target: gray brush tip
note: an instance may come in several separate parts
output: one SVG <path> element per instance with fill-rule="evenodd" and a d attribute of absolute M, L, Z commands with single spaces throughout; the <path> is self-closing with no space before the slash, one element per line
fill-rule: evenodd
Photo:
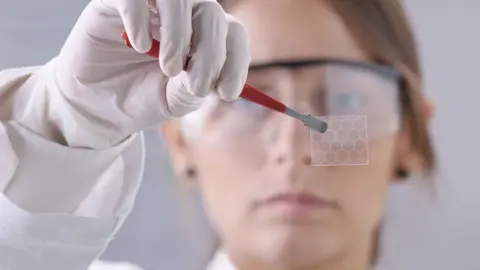
<path fill-rule="evenodd" d="M 328 124 L 325 122 L 310 115 L 305 115 L 307 116 L 302 117 L 302 121 L 305 125 L 306 126 L 312 129 L 321 133 L 325 133 L 326 132 L 328 128 Z"/>

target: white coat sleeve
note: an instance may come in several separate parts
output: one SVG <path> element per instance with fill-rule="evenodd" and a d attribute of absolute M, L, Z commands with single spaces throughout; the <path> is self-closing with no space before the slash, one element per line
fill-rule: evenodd
<path fill-rule="evenodd" d="M 0 71 L 0 269 L 17 270 L 43 269 L 54 270 L 64 270 L 87 269 L 95 259 L 99 257 L 132 208 L 143 170 L 144 153 L 143 146 L 143 138 L 141 134 L 133 135 L 110 149 L 96 150 L 71 148 L 62 144 L 62 136 L 55 127 L 56 117 L 71 117 L 68 107 L 63 103 L 53 75 L 55 60 L 43 66 Z M 61 121 L 75 121 L 75 118 L 65 118 Z"/>

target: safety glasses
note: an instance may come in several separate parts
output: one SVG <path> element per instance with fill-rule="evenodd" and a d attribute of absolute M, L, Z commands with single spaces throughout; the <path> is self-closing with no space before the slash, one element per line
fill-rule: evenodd
<path fill-rule="evenodd" d="M 251 66 L 247 82 L 300 112 L 312 115 L 328 123 L 328 130 L 324 134 L 310 130 L 310 145 L 313 165 L 324 166 L 365 165 L 369 163 L 369 147 L 375 140 L 396 133 L 400 128 L 402 118 L 401 89 L 402 76 L 395 68 L 386 65 L 337 59 L 314 59 L 316 60 L 285 61 L 257 64 Z M 271 137 L 271 133 L 281 132 L 282 122 L 287 121 L 284 116 L 242 99 L 229 103 L 217 99 L 209 103 L 205 119 L 209 119 L 210 128 L 217 127 L 223 129 L 222 138 L 227 141 L 232 140 L 238 143 L 252 144 L 255 140 Z"/>

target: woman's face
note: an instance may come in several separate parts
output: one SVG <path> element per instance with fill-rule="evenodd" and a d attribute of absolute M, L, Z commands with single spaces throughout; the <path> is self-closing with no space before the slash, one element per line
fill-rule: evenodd
<path fill-rule="evenodd" d="M 187 141 L 180 139 L 181 134 L 167 126 L 165 134 L 171 150 L 175 168 L 184 169 L 183 165 L 190 164 L 198 171 L 196 181 L 203 195 L 207 212 L 226 249 L 233 260 L 250 262 L 254 265 L 277 263 L 283 266 L 309 266 L 333 260 L 346 254 L 367 252 L 372 236 L 381 217 L 388 185 L 398 158 L 397 147 L 400 136 L 396 128 L 387 132 L 377 125 L 372 132 L 380 135 L 367 141 L 368 164 L 353 166 L 313 166 L 310 131 L 301 123 L 281 114 L 268 112 L 247 102 L 239 101 L 232 104 L 212 100 L 201 113 L 197 113 L 195 121 L 203 123 L 195 137 Z M 368 56 L 359 48 L 338 17 L 322 1 L 314 0 L 297 1 L 289 0 L 271 0 L 267 1 L 241 0 L 230 13 L 244 24 L 250 33 L 252 64 L 329 58 L 368 61 Z M 316 66 L 295 69 L 283 67 L 252 71 L 249 80 L 260 88 L 301 112 L 321 115 L 323 110 L 315 107 L 315 103 L 326 104 L 321 100 L 323 91 L 330 85 L 340 86 L 341 90 L 349 90 L 353 85 L 364 97 L 368 97 L 369 108 L 378 111 L 365 127 L 387 120 L 380 118 L 395 114 L 382 103 L 391 93 L 380 96 L 369 88 L 389 90 L 394 84 L 380 77 L 346 69 L 331 67 L 330 71 Z"/>

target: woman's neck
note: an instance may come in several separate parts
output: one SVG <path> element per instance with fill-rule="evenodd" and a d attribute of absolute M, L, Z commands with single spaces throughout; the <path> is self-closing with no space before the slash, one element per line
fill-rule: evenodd
<path fill-rule="evenodd" d="M 319 262 L 313 262 L 307 265 L 297 265 L 293 264 L 289 265 L 286 263 L 267 263 L 261 260 L 253 258 L 249 256 L 238 256 L 238 254 L 226 255 L 231 264 L 236 266 L 236 270 L 371 270 L 371 252 L 372 248 L 370 243 L 363 243 L 344 252 L 342 252 L 328 260 L 324 260 Z"/>

